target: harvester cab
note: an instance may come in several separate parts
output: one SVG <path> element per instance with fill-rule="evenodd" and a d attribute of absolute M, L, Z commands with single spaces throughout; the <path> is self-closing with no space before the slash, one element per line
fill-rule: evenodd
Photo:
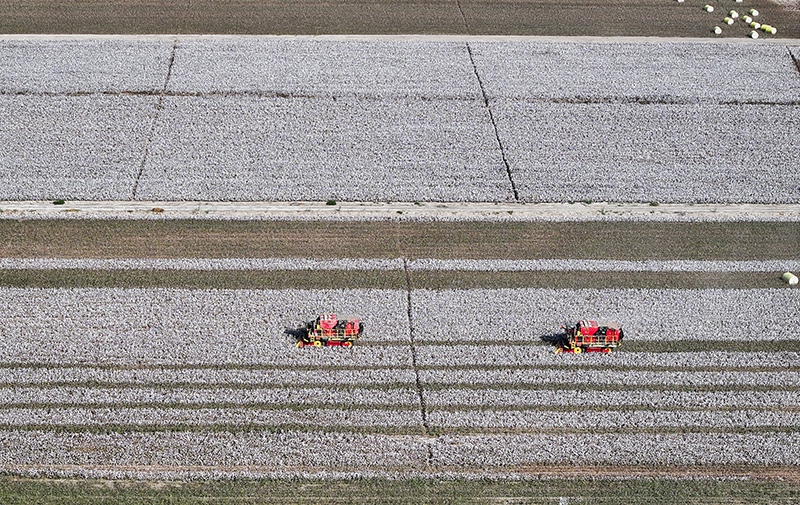
<path fill-rule="evenodd" d="M 363 332 L 364 326 L 362 322 L 357 318 L 345 318 L 341 319 L 337 318 L 336 314 L 322 314 L 313 321 L 306 322 L 302 328 L 295 333 L 297 340 L 296 346 L 300 348 L 308 346 L 318 347 L 327 346 L 332 346 L 351 347 L 356 339 L 360 338 Z"/>
<path fill-rule="evenodd" d="M 592 352 L 609 353 L 621 344 L 624 334 L 622 327 L 617 322 L 605 322 L 593 320 L 582 320 L 572 326 L 561 326 L 566 332 L 565 339 L 556 347 L 556 353 L 571 353 Z"/>

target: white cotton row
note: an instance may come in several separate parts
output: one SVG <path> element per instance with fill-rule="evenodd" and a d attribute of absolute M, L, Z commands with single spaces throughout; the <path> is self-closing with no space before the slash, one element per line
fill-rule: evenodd
<path fill-rule="evenodd" d="M 782 412 L 755 410 L 714 411 L 638 410 L 620 411 L 616 410 L 571 412 L 528 410 L 521 411 L 509 410 L 496 411 L 490 410 L 432 410 L 427 413 L 427 421 L 431 427 L 454 428 L 476 428 L 534 430 L 539 429 L 573 431 L 591 430 L 596 429 L 605 430 L 646 429 L 675 428 L 720 429 L 746 429 L 772 427 L 800 427 L 800 413 L 796 411 Z"/>
<path fill-rule="evenodd" d="M 173 55 L 172 40 L 132 41 L 121 40 L 69 41 L 61 55 L 59 41 L 0 41 L 0 60 L 14 70 L 0 78 L 0 152 L 1 200 L 153 200 L 294 201 L 563 202 L 586 201 L 677 203 L 797 203 L 800 199 L 795 168 L 800 162 L 796 98 L 799 86 L 792 59 L 783 46 L 741 47 L 711 44 L 470 43 L 471 59 L 466 42 L 324 41 L 311 39 L 237 38 L 179 41 Z M 715 76 L 703 86 L 683 86 L 697 75 Z M 599 79 L 564 79 L 565 69 Z M 766 61 L 774 71 L 767 74 L 759 70 Z M 665 78 L 664 68 L 677 69 Z"/>
<path fill-rule="evenodd" d="M 800 369 L 800 353 L 792 351 L 784 352 L 734 352 L 716 351 L 653 353 L 647 352 L 624 352 L 624 345 L 610 354 L 595 354 L 579 355 L 565 354 L 555 355 L 553 346 L 543 344 L 526 346 L 514 345 L 461 345 L 456 343 L 440 345 L 417 345 L 416 349 L 418 366 L 509 366 L 558 366 L 560 370 L 589 366 L 598 367 L 618 367 L 638 369 L 645 369 L 653 367 L 666 367 L 689 370 L 704 368 L 741 368 L 762 369 L 766 371 L 791 367 Z M 716 347 L 724 348 L 724 344 L 720 344 Z"/>
<path fill-rule="evenodd" d="M 373 435 L 356 433 L 258 432 L 228 433 L 224 432 L 72 433 L 0 431 L 0 458 L 4 469 L 40 475 L 125 477 L 130 478 L 220 477 L 299 476 L 323 473 L 406 473 L 448 467 L 458 474 L 476 471 L 513 474 L 520 467 L 545 464 L 674 466 L 681 465 L 800 465 L 798 442 L 794 433 L 720 434 L 591 434 L 447 435 L 429 439 L 406 435 Z"/>
<path fill-rule="evenodd" d="M 187 470 L 191 467 L 223 467 L 238 476 L 245 477 L 262 469 L 295 471 L 331 469 L 346 471 L 350 468 L 422 468 L 428 455 L 426 445 L 419 437 L 404 435 L 376 435 L 361 433 L 312 432 L 287 432 L 275 433 L 252 431 L 236 433 L 221 431 L 199 431 L 136 433 L 60 433 L 48 431 L 1 431 L 0 436 L 0 461 L 9 468 L 31 465 L 37 465 L 42 468 L 76 465 L 84 467 L 100 466 L 116 468 L 122 473 L 124 467 L 138 467 L 142 472 L 180 470 Z M 81 473 L 81 468 L 70 468 L 69 472 Z"/>
<path fill-rule="evenodd" d="M 60 269 L 125 270 L 129 269 L 223 271 L 234 270 L 403 270 L 405 266 L 403 259 L 355 258 L 146 258 L 103 259 L 95 258 L 0 258 L 0 269 L 30 269 L 41 270 Z M 780 272 L 790 270 L 800 270 L 800 260 L 750 260 L 738 261 L 716 260 L 640 260 L 542 259 L 527 260 L 475 259 L 446 259 L 424 258 L 407 260 L 407 266 L 410 271 L 478 271 L 495 272 L 544 271 L 675 272 Z"/>
<path fill-rule="evenodd" d="M 143 388 L 134 386 L 113 388 L 95 387 L 0 387 L 0 406 L 11 404 L 21 405 L 30 404 L 56 405 L 65 404 L 73 405 L 134 404 L 156 405 L 163 404 L 196 405 L 217 404 L 250 406 L 257 403 L 256 410 L 265 405 L 278 407 L 282 405 L 377 405 L 418 406 L 420 402 L 419 392 L 411 385 L 401 388 L 353 388 L 343 381 L 342 384 L 312 387 L 314 383 L 287 385 L 283 387 L 263 388 L 230 388 L 223 386 L 214 388 L 158 387 Z"/>
<path fill-rule="evenodd" d="M 128 270 L 132 269 L 161 270 L 233 271 L 270 270 L 404 270 L 403 259 L 351 258 L 334 258 L 330 259 L 312 258 L 289 258 L 154 258 L 138 259 L 134 258 L 118 259 L 78 258 L 0 258 L 0 269 L 31 269 L 40 270 L 63 269 L 108 270 Z"/>
<path fill-rule="evenodd" d="M 615 321 L 622 326 L 627 340 L 676 342 L 686 340 L 767 341 L 793 338 L 800 315 L 800 290 L 786 289 L 529 289 L 415 290 L 412 296 L 412 313 L 416 341 L 454 341 L 461 343 L 477 340 L 506 340 L 538 342 L 541 336 L 564 332 L 559 327 L 566 323 L 573 324 L 582 319 Z"/>
<path fill-rule="evenodd" d="M 247 93 L 282 94 L 309 98 L 356 97 L 371 99 L 398 99 L 410 97 L 434 99 L 482 100 L 482 94 L 464 43 L 454 42 L 352 40 L 348 41 L 323 40 L 299 37 L 289 39 L 249 37 L 242 38 L 182 40 L 178 43 L 168 91 L 180 93 Z"/>
<path fill-rule="evenodd" d="M 0 93 L 118 93 L 125 92 L 156 93 L 163 90 L 173 44 L 171 40 L 150 40 L 117 38 L 77 39 L 18 38 L 0 41 L 0 66 L 5 70 L 0 77 Z"/>
<path fill-rule="evenodd" d="M 0 367 L 0 383 L 18 387 L 33 386 L 45 383 L 68 383 L 80 385 L 93 383 L 123 385 L 133 387 L 154 385 L 173 388 L 175 384 L 225 388 L 227 386 L 254 387 L 297 387 L 299 392 L 309 387 L 340 387 L 345 390 L 349 386 L 365 386 L 393 384 L 414 385 L 416 378 L 413 368 L 320 369 L 315 367 L 284 367 L 273 369 L 181 368 L 106 368 L 101 365 L 97 367 L 86 366 L 78 367 L 63 366 L 45 367 Z M 315 348 L 301 351 L 314 351 L 319 350 Z"/>
<path fill-rule="evenodd" d="M 514 198 L 487 110 L 480 101 L 319 99 L 219 95 L 203 97 L 165 96 L 136 196 L 141 200 L 324 201 L 510 201 Z"/>
<path fill-rule="evenodd" d="M 561 41 L 555 42 L 514 41 L 493 43 L 470 43 L 476 63 L 490 98 L 495 99 L 596 101 L 666 102 L 689 103 L 702 101 L 721 102 L 796 102 L 800 88 L 793 62 L 784 46 L 692 43 L 608 42 Z M 731 61 L 741 62 L 741 67 L 730 65 Z M 769 74 L 762 70 L 766 67 L 770 68 Z"/>
<path fill-rule="evenodd" d="M 314 430 L 326 430 L 331 427 L 353 429 L 366 427 L 399 428 L 418 427 L 422 431 L 421 413 L 419 409 L 388 410 L 378 409 L 323 409 L 319 408 L 299 409 L 259 409 L 234 407 L 222 409 L 210 408 L 156 408 L 152 407 L 114 408 L 43 407 L 39 408 L 0 408 L 0 426 L 77 426 L 89 428 L 106 425 L 147 426 L 169 427 L 186 425 L 199 428 L 218 425 L 233 426 L 263 426 L 299 425 Z"/>
<path fill-rule="evenodd" d="M 800 151 L 792 147 L 800 143 L 800 105 L 694 103 L 690 104 L 653 103 L 546 103 L 501 100 L 492 105 L 500 137 L 522 202 L 589 202 L 714 203 L 797 203 L 800 199 L 800 186 L 795 168 L 800 162 Z M 777 128 L 777 124 L 792 125 L 788 128 Z"/>
<path fill-rule="evenodd" d="M 706 386 L 725 387 L 735 390 L 741 387 L 751 387 L 796 388 L 800 386 L 800 371 L 732 372 L 674 371 L 635 371 L 551 369 L 547 370 L 531 369 L 502 369 L 473 369 L 461 370 L 445 369 L 423 370 L 419 372 L 423 387 L 428 384 L 446 385 L 451 384 L 465 385 L 470 384 L 490 385 L 500 383 L 504 385 L 588 385 L 613 387 L 636 386 L 672 386 L 701 388 Z"/>
<path fill-rule="evenodd" d="M 711 410 L 735 407 L 740 409 L 789 408 L 795 409 L 800 406 L 800 397 L 795 390 L 747 391 L 736 391 L 733 384 L 732 390 L 711 392 L 701 391 L 641 390 L 529 390 L 511 387 L 503 389 L 489 387 L 477 388 L 424 389 L 425 403 L 429 409 L 449 407 L 495 407 L 499 408 L 520 407 L 641 407 L 645 409 L 669 409 L 702 408 Z"/>
<path fill-rule="evenodd" d="M 425 258 L 408 260 L 408 270 L 419 271 L 441 270 L 448 271 L 487 271 L 491 272 L 536 271 L 562 271 L 657 272 L 780 272 L 788 270 L 800 270 L 800 260 L 748 260 L 740 261 L 718 260 L 606 260 L 584 259 L 522 259 L 512 260 L 490 259 L 447 259 Z M 4 260 L 0 260 L 0 268 L 4 264 Z"/>
<path fill-rule="evenodd" d="M 625 98 L 643 100 L 689 101 L 698 100 L 758 102 L 794 101 L 800 89 L 791 58 L 783 45 L 748 46 L 729 44 L 649 42 L 521 41 L 322 40 L 309 37 L 229 37 L 132 39 L 123 37 L 99 39 L 13 39 L 0 41 L 0 64 L 9 71 L 0 76 L 0 91 L 8 93 L 29 92 L 161 92 L 169 72 L 168 93 L 266 93 L 309 97 L 356 96 L 383 99 L 414 97 L 482 100 L 482 93 L 476 71 L 489 98 L 598 100 Z"/>
<path fill-rule="evenodd" d="M 29 96 L 10 96 L 0 94 L 0 172 L 0 200 L 37 200 L 52 199 L 105 200 L 129 200 L 141 165 L 153 115 L 156 111 L 157 98 L 150 96 L 77 96 L 63 95 L 51 97 Z"/>
<path fill-rule="evenodd" d="M 406 292 L 400 291 L 360 289 L 349 290 L 214 290 L 156 289 L 10 289 L 0 289 L 0 325 L 4 334 L 0 344 L 0 362 L 13 363 L 116 365 L 273 365 L 305 367 L 310 366 L 373 366 L 410 367 L 412 362 L 410 351 Z M 364 339 L 386 341 L 382 346 L 355 346 L 351 348 L 295 349 L 296 337 L 284 333 L 324 313 L 334 313 L 341 317 L 358 317 L 365 325 Z"/>
<path fill-rule="evenodd" d="M 435 445 L 434 460 L 441 464 L 462 467 L 511 467 L 518 465 L 552 464 L 597 465 L 644 465 L 650 467 L 666 465 L 800 465 L 800 446 L 795 433 L 709 434 L 623 434 L 613 432 L 604 434 L 510 435 L 469 435 L 440 437 Z"/>

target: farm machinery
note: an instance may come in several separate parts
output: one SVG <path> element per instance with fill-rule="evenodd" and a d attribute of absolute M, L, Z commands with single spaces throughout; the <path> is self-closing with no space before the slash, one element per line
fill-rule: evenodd
<path fill-rule="evenodd" d="M 556 344 L 556 353 L 577 353 L 588 352 L 610 353 L 615 348 L 621 345 L 624 335 L 623 329 L 616 322 L 600 322 L 593 320 L 582 320 L 572 326 L 561 326 L 566 332 Z"/>
<path fill-rule="evenodd" d="M 310 346 L 316 347 L 331 346 L 351 347 L 356 339 L 360 338 L 363 332 L 364 326 L 357 318 L 338 319 L 336 314 L 322 314 L 313 321 L 307 322 L 300 328 L 291 333 L 297 337 L 296 347 L 300 348 Z"/>

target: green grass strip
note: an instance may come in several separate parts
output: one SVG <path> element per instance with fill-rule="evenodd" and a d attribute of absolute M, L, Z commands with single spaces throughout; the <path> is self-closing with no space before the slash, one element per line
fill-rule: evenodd
<path fill-rule="evenodd" d="M 774 288 L 782 286 L 781 272 L 659 272 L 637 271 L 583 271 L 579 270 L 561 271 L 543 270 L 545 271 L 505 271 L 497 272 L 475 271 L 412 271 L 410 278 L 412 287 L 416 289 L 486 289 L 519 288 L 582 289 L 588 288 L 603 289 L 739 289 Z"/>
<path fill-rule="evenodd" d="M 10 476 L 0 477 L 0 502 L 10 505 L 94 505 L 101 503 L 108 505 L 188 505 L 205 504 L 250 505 L 257 503 L 308 504 L 316 503 L 417 505 L 422 504 L 496 504 L 557 505 L 561 503 L 578 503 L 586 505 L 615 505 L 622 503 L 633 505 L 753 504 L 788 505 L 797 503 L 796 497 L 800 495 L 800 480 L 775 477 L 797 475 L 797 468 L 750 467 L 609 467 L 573 467 L 571 472 L 566 468 L 552 467 L 509 469 L 531 474 L 534 478 L 522 479 L 479 478 L 475 479 L 410 478 L 402 479 L 368 478 L 346 479 L 262 479 L 159 481 L 91 479 L 35 479 Z M 565 473 L 582 473 L 582 477 L 564 478 Z M 544 473 L 549 478 L 536 478 Z M 736 478 L 742 475 L 756 478 Z"/>
<path fill-rule="evenodd" d="M 0 273 L 0 286 L 22 288 L 173 288 L 196 289 L 386 289 L 407 289 L 403 271 L 381 270 L 168 270 L 98 270 L 64 269 L 43 270 L 33 269 L 2 269 Z"/>
<path fill-rule="evenodd" d="M 0 269 L 0 287 L 33 288 L 167 288 L 202 289 L 407 289 L 404 272 L 397 270 L 209 270 L 87 269 Z M 482 289 L 527 288 L 576 289 L 588 288 L 643 289 L 743 289 L 774 288 L 782 286 L 781 272 L 622 272 L 596 271 L 531 271 L 509 272 L 461 271 L 434 271 L 413 271 L 410 276 L 411 289 Z"/>
<path fill-rule="evenodd" d="M 353 258 L 559 259 L 674 260 L 766 260 L 797 259 L 800 255 L 800 222 L 647 222 L 625 221 L 547 222 L 500 222 L 278 221 L 172 220 L 0 220 L 0 257 L 21 258 L 262 258 L 274 257 Z"/>

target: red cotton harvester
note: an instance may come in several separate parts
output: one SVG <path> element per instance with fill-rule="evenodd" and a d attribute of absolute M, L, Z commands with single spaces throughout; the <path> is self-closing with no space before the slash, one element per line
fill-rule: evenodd
<path fill-rule="evenodd" d="M 296 346 L 300 348 L 308 346 L 318 347 L 327 346 L 332 346 L 351 347 L 356 339 L 360 338 L 363 332 L 364 325 L 356 318 L 337 319 L 336 314 L 322 314 L 313 321 L 305 323 L 305 325 L 294 333 L 297 338 Z"/>
<path fill-rule="evenodd" d="M 566 337 L 557 345 L 556 353 L 571 353 L 592 352 L 609 353 L 621 344 L 624 334 L 622 329 L 616 322 L 600 322 L 593 320 L 582 320 L 573 326 L 562 326 L 566 331 Z"/>

